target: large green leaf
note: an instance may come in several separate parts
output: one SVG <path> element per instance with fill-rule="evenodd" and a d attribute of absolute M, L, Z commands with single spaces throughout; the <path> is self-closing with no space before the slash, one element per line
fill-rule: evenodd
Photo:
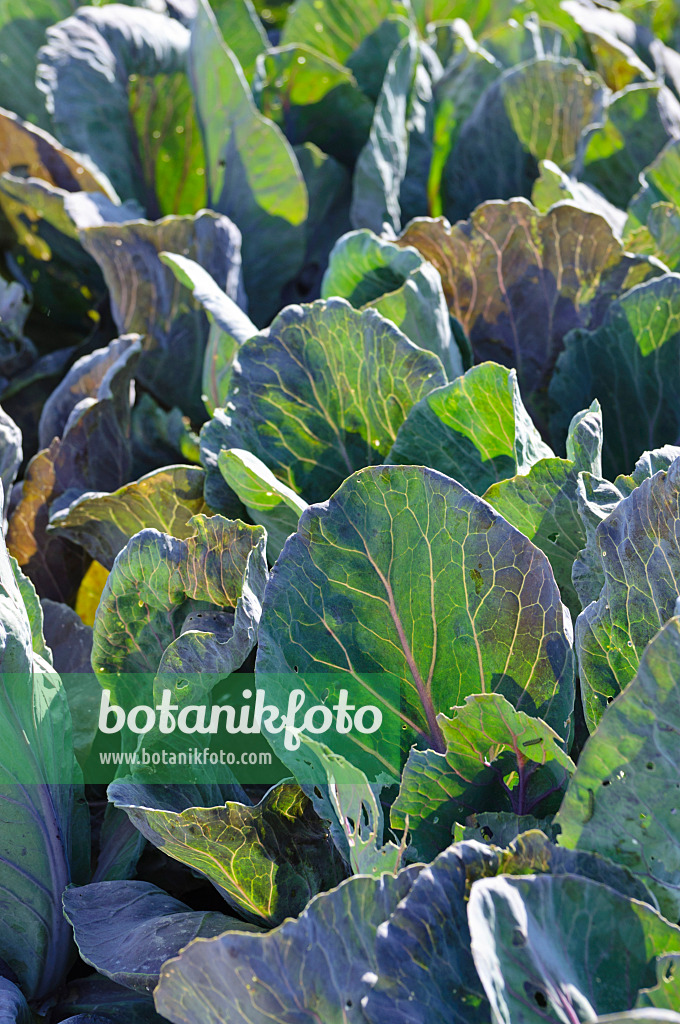
<path fill-rule="evenodd" d="M 376 932 L 408 892 L 420 869 L 412 866 L 395 875 L 385 874 L 378 879 L 367 876 L 350 878 L 331 891 L 316 896 L 296 920 L 290 920 L 262 936 L 226 934 L 212 940 L 190 944 L 178 958 L 164 965 L 155 998 L 158 1011 L 172 1021 L 184 1024 L 220 1024 L 237 1013 L 245 1024 L 266 1024 L 295 1020 L 297 1024 L 361 1024 L 365 1019 L 360 1003 L 369 986 L 364 976 L 376 968 L 375 947 Z"/>
<path fill-rule="evenodd" d="M 88 869 L 89 851 L 88 821 L 83 815 L 82 779 L 73 754 L 70 713 L 61 681 L 48 663 L 34 653 L 31 624 L 4 545 L 0 540 L 0 619 L 3 627 L 0 648 L 1 695 L 0 708 L 0 742 L 4 754 L 0 774 L 0 809 L 6 824 L 0 835 L 0 911 L 6 924 L 0 931 L 0 957 L 17 977 L 27 998 L 48 997 L 64 980 L 71 956 L 69 929 L 60 912 L 61 892 L 72 881 L 83 882 Z"/>
<path fill-rule="evenodd" d="M 116 805 L 124 810 L 146 838 L 168 855 L 207 876 L 229 903 L 249 921 L 274 925 L 301 912 L 314 895 L 337 884 L 344 875 L 344 866 L 329 837 L 327 826 L 315 813 L 311 802 L 297 785 L 285 782 L 270 790 L 255 807 L 232 801 L 218 807 L 190 807 L 180 812 L 134 804 L 135 788 L 118 783 L 109 792 Z"/>
<path fill-rule="evenodd" d="M 271 575 L 265 596 L 256 669 L 261 685 L 278 706 L 285 707 L 291 690 L 299 689 L 316 704 L 325 685 L 328 703 L 345 688 L 351 705 L 376 705 L 383 715 L 380 731 L 370 734 L 326 732 L 324 742 L 375 780 L 383 766 L 394 773 L 414 741 L 443 753 L 446 746 L 436 717 L 475 693 L 498 691 L 520 710 L 544 717 L 564 736 L 573 707 L 573 671 L 568 622 L 546 557 L 483 502 L 448 477 L 419 467 L 380 467 L 363 469 L 348 479 L 325 505 L 312 506 L 302 515 L 296 536 L 290 538 Z M 283 747 L 283 737 L 271 735 L 270 742 L 284 763 L 298 765 L 298 753 Z"/>
<path fill-rule="evenodd" d="M 541 57 L 508 69 L 483 92 L 471 114 L 462 127 L 448 158 L 445 170 L 448 202 L 443 212 L 452 220 L 467 217 L 478 204 L 487 200 L 530 195 L 532 183 L 538 175 L 537 160 L 553 160 L 567 171 L 573 165 L 582 131 L 599 118 L 605 92 L 604 86 L 598 75 L 585 69 L 577 60 L 549 57 Z"/>
<path fill-rule="evenodd" d="M 227 484 L 243 503 L 252 521 L 265 527 L 267 531 L 267 549 L 270 560 L 275 561 L 289 536 L 296 531 L 299 518 L 308 505 L 293 490 L 278 480 L 267 466 L 249 452 L 237 448 L 220 451 L 218 458 L 219 469 Z"/>
<path fill-rule="evenodd" d="M 484 495 L 485 500 L 548 555 L 565 602 L 575 616 L 580 610 L 580 603 L 572 584 L 572 567 L 586 539 L 575 498 L 579 470 L 571 460 L 551 458 L 542 460 L 533 467 L 527 476 L 516 476 L 491 486 Z"/>
<path fill-rule="evenodd" d="M 450 476 L 475 493 L 482 493 L 489 485 L 517 473 L 527 474 L 535 463 L 552 456 L 552 452 L 542 441 L 522 403 L 515 372 L 490 361 L 473 368 L 450 384 L 434 390 L 414 406 L 399 430 L 394 444 L 387 457 L 388 463 L 408 465 L 423 464 Z"/>
<path fill-rule="evenodd" d="M 373 103 L 359 88 L 352 72 L 307 45 L 290 45 L 269 50 L 260 67 L 260 76 L 254 88 L 262 112 L 281 127 L 289 141 L 296 146 L 309 141 L 342 162 L 352 166 L 368 137 L 373 116 Z"/>
<path fill-rule="evenodd" d="M 513 525 L 527 536 L 548 555 L 564 600 L 574 615 L 580 612 L 580 603 L 572 582 L 572 570 L 579 551 L 586 542 L 586 535 L 576 500 L 578 476 L 581 471 L 601 475 L 602 419 L 599 404 L 595 400 L 590 409 L 577 414 L 571 424 L 567 438 L 567 459 L 547 458 L 535 463 L 526 475 L 519 475 L 492 485 L 484 495 L 485 499 Z"/>
<path fill-rule="evenodd" d="M 595 68 L 612 91 L 616 93 L 635 83 L 654 81 L 655 76 L 650 66 L 646 64 L 629 44 L 595 25 L 590 29 L 584 25 L 584 36 L 587 41 Z"/>
<path fill-rule="evenodd" d="M 457 377 L 462 371 L 462 362 L 457 345 L 453 338 L 446 302 L 438 272 L 413 248 L 401 248 L 392 242 L 380 238 L 367 229 L 349 232 L 339 239 L 330 254 L 328 266 L 321 285 L 321 298 L 344 297 L 357 309 L 374 308 L 397 326 L 417 345 L 440 356 L 451 377 Z"/>
<path fill-rule="evenodd" d="M 438 722 L 447 747 L 444 753 L 413 748 L 403 774 L 398 796 L 392 807 L 391 822 L 396 831 L 408 826 L 419 858 L 428 861 L 450 842 L 454 824 L 465 820 L 471 814 L 487 811 L 511 811 L 518 816 L 549 813 L 554 809 L 575 765 L 563 750 L 561 738 L 543 721 L 516 710 L 499 694 L 480 694 L 467 697 L 465 705 L 455 709 L 451 718 L 439 715 Z"/>
<path fill-rule="evenodd" d="M 421 397 L 447 380 L 438 357 L 417 347 L 392 324 L 372 309 L 357 312 L 343 299 L 332 299 L 303 306 L 290 306 L 277 317 L 269 329 L 242 345 L 233 371 L 226 409 L 217 411 L 213 420 L 204 429 L 201 436 L 203 459 L 210 478 L 219 450 L 233 448 L 247 449 L 263 461 L 281 481 L 308 500 L 324 500 L 354 470 L 384 459 L 409 408 Z M 214 508 L 213 498 L 209 489 L 205 495 Z"/>
<path fill-rule="evenodd" d="M 677 186 L 677 167 L 680 144 L 675 140 L 669 143 L 649 166 L 638 176 L 642 186 L 628 207 L 628 215 L 623 234 L 625 244 L 630 251 L 657 257 L 663 261 L 670 270 L 677 270 L 680 266 L 680 248 L 678 244 L 678 223 L 680 219 L 680 192 Z"/>
<path fill-rule="evenodd" d="M 680 268 L 680 244 L 678 240 L 678 227 L 680 223 L 680 212 L 673 204 L 666 202 L 659 202 L 652 205 L 648 212 L 645 225 L 625 233 L 625 242 L 630 251 L 658 258 L 669 270 L 676 271 Z"/>
<path fill-rule="evenodd" d="M 448 177 L 456 174 L 449 157 L 463 126 L 474 109 L 481 95 L 489 84 L 497 80 L 504 69 L 498 61 L 462 27 L 462 22 L 441 26 L 448 42 L 445 49 L 451 51 L 450 55 L 441 54 L 446 69 L 435 86 L 435 107 L 432 161 L 428 188 L 431 214 L 438 216 L 455 201 L 455 191 L 451 196 Z"/>
<path fill-rule="evenodd" d="M 572 574 L 573 585 L 578 594 L 583 608 L 598 598 L 605 582 L 604 563 L 600 555 L 597 538 L 597 526 L 607 518 L 619 502 L 645 480 L 661 470 L 667 470 L 680 455 L 680 447 L 667 445 L 660 449 L 644 453 L 637 462 L 631 475 L 619 475 L 613 483 L 587 471 L 579 474 L 576 493 L 578 511 L 584 527 L 586 542 L 574 563 Z"/>
<path fill-rule="evenodd" d="M 379 237 L 366 228 L 347 233 L 337 241 L 330 255 L 328 267 L 324 275 L 322 286 L 322 298 L 338 296 L 347 299 L 354 307 L 359 309 L 373 303 L 382 296 L 398 291 L 409 278 L 417 274 L 426 261 L 414 248 L 401 248 L 390 241 Z"/>
<path fill-rule="evenodd" d="M 195 515 L 189 524 L 195 532 L 184 541 L 148 528 L 135 535 L 117 557 L 104 589 L 95 619 L 92 664 L 112 690 L 112 701 L 128 710 L 139 703 L 140 683 L 136 673 L 158 674 L 158 686 L 180 694 L 183 701 L 202 694 L 202 673 L 229 674 L 241 665 L 255 644 L 266 571 L 264 556 L 265 535 L 261 527 L 254 527 L 218 516 Z M 112 680 L 105 674 L 117 674 Z"/>
<path fill-rule="evenodd" d="M 370 979 L 373 985 L 363 1009 L 370 1022 L 393 1021 L 397 1024 L 449 1024 L 453 1022 L 488 1021 L 492 1015 L 471 955 L 467 897 L 471 885 L 473 893 L 479 879 L 503 873 L 513 874 L 540 873 L 580 875 L 605 881 L 613 888 L 638 898 L 645 891 L 641 885 L 629 885 L 630 877 L 609 862 L 591 855 L 567 855 L 551 844 L 541 832 L 533 832 L 519 837 L 506 851 L 477 842 L 459 842 L 447 849 L 421 872 L 410 891 L 378 932 L 376 943 L 377 971 Z M 511 1020 L 523 1020 L 519 1014 Z"/>
<path fill-rule="evenodd" d="M 204 422 L 205 414 L 201 397 L 204 353 L 208 334 L 208 323 L 201 304 L 186 286 L 177 282 L 172 271 L 159 260 L 159 252 L 180 252 L 198 262 L 235 301 L 240 297 L 240 234 L 226 217 L 204 211 L 192 217 L 169 217 L 153 223 L 144 220 L 90 228 L 81 232 L 82 244 L 100 266 L 110 292 L 113 316 L 121 332 L 136 331 L 144 336 L 144 353 L 138 371 L 138 378 L 151 393 L 166 405 L 177 405 L 198 423 Z"/>
<path fill-rule="evenodd" d="M 487 203 L 478 208 L 468 221 L 450 226 L 446 220 L 415 219 L 400 238 L 398 244 L 415 246 L 439 271 L 450 311 L 468 335 L 476 362 L 491 359 L 517 368 L 520 387 L 526 404 L 545 426 L 546 390 L 566 333 L 577 326 L 593 328 L 601 323 L 610 300 L 639 281 L 659 272 L 641 258 L 628 256 L 604 219 L 565 202 L 540 215 L 530 204 L 520 199 L 501 203 Z M 560 420 L 560 439 L 564 436 L 570 417 L 599 396 L 593 395 L 586 400 L 580 398 Z"/>
<path fill-rule="evenodd" d="M 442 78 L 443 68 L 440 60 L 432 45 L 420 42 L 418 49 L 419 61 L 415 68 L 413 84 L 407 109 L 408 155 L 406 170 L 399 196 L 402 224 L 408 223 L 413 217 L 430 214 L 432 190 L 430 184 L 431 167 L 434 149 L 435 107 L 435 84 Z"/>
<path fill-rule="evenodd" d="M 40 52 L 37 85 L 44 93 L 58 139 L 76 151 L 88 154 L 99 168 L 106 174 L 122 199 L 137 199 L 152 218 L 167 213 L 193 213 L 205 203 L 206 186 L 202 150 L 186 73 L 189 32 L 179 21 L 156 12 L 118 4 L 114 6 L 84 8 L 47 31 L 48 43 Z"/>
<path fill-rule="evenodd" d="M 206 0 L 199 0 L 197 15 L 192 28 L 189 65 L 190 75 L 205 147 L 209 205 L 233 219 L 243 233 L 244 279 L 252 316 L 258 326 L 264 326 L 280 306 L 281 289 L 299 271 L 304 255 L 304 224 L 308 211 L 307 191 L 295 156 L 279 128 L 257 111 L 249 88 L 237 59 L 225 43 Z"/>
<path fill-rule="evenodd" d="M 550 427 L 558 434 L 570 416 L 597 397 L 602 408 L 604 435 L 603 456 L 604 472 L 611 477 L 628 470 L 641 451 L 657 448 L 666 443 L 674 444 L 680 436 L 680 420 L 675 399 L 680 371 L 680 274 L 668 274 L 635 287 L 611 304 L 601 325 L 590 330 L 576 329 L 566 338 L 564 351 L 558 360 L 550 390 L 553 409 Z"/>
<path fill-rule="evenodd" d="M 117 555 L 125 546 L 132 536 L 144 529 L 153 528 L 181 539 L 191 537 L 193 530 L 188 521 L 196 514 L 210 514 L 203 497 L 204 471 L 199 468 L 177 465 L 155 471 L 111 493 L 87 493 L 51 517 L 49 528 L 85 548 L 92 557 L 110 570 Z"/>
<path fill-rule="evenodd" d="M 638 188 L 640 173 L 670 140 L 680 137 L 680 104 L 669 88 L 655 82 L 630 85 L 614 97 L 607 109 L 602 125 L 589 135 L 579 162 L 579 176 L 597 188 L 615 205 L 624 209 Z"/>
<path fill-rule="evenodd" d="M 147 881 L 102 881 L 80 887 L 68 887 L 63 898 L 65 915 L 74 928 L 75 937 L 82 959 L 111 980 L 133 990 L 152 993 L 163 964 L 196 937 L 212 937 L 228 930 L 253 930 L 253 926 L 215 911 L 195 911 Z"/>
<path fill-rule="evenodd" d="M 619 894 L 607 886 L 585 878 L 568 875 L 554 877 L 545 875 L 525 878 L 492 877 L 475 882 L 470 895 L 468 914 L 475 964 L 492 1007 L 494 1019 L 505 1024 L 519 1020 L 531 1024 L 582 1020 L 632 1008 L 639 988 L 655 983 L 655 956 L 680 948 L 680 930 L 664 919 L 648 905 Z"/>
<path fill-rule="evenodd" d="M 680 828 L 676 823 L 677 807 L 680 717 L 677 682 L 680 660 L 680 621 L 674 616 L 643 652 L 635 678 L 605 711 L 598 726 L 584 748 L 557 818 L 561 827 L 560 844 L 572 849 L 596 851 L 630 868 L 657 895 L 663 914 L 676 921 L 680 915 L 680 889 L 677 882 L 680 862 Z"/>
<path fill-rule="evenodd" d="M 155 75 L 133 74 L 128 77 L 130 118 L 137 138 L 132 141 L 134 157 L 141 164 L 145 193 L 145 203 L 148 216 L 155 217 L 171 214 L 193 214 L 206 205 L 205 159 L 202 140 L 196 115 L 191 87 L 184 67 L 172 73 L 163 72 Z"/>

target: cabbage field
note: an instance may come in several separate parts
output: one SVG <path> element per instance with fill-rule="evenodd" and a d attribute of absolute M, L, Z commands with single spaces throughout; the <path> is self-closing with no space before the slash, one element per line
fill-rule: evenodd
<path fill-rule="evenodd" d="M 0 1024 L 676 1024 L 680 1024 L 680 5 L 677 0 L 398 0 L 94 0 L 0 0 Z"/>

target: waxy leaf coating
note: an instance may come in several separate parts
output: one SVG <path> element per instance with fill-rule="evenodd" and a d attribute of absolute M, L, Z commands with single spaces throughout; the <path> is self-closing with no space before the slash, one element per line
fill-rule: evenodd
<path fill-rule="evenodd" d="M 449 848 L 421 871 L 409 892 L 390 917 L 378 930 L 376 942 L 377 969 L 370 979 L 374 986 L 363 1003 L 365 1013 L 371 1024 L 380 1024 L 387 1020 L 402 1024 L 480 1024 L 489 1020 L 489 1008 L 471 955 L 466 903 L 468 876 L 493 870 L 493 854 L 488 848 L 474 842 Z"/>
<path fill-rule="evenodd" d="M 617 893 L 607 886 L 576 875 L 542 875 L 519 878 L 500 877 L 477 880 L 471 890 L 468 913 L 475 963 L 498 1024 L 533 1024 L 593 1019 L 598 1015 L 634 1007 L 638 990 L 655 982 L 654 956 L 679 949 L 680 931 L 650 906 Z"/>
<path fill-rule="evenodd" d="M 192 911 L 190 907 L 147 882 L 122 880 L 97 882 L 81 887 L 68 887 L 63 896 L 64 909 L 67 919 L 71 922 L 82 958 L 106 977 L 133 990 L 151 993 L 157 983 L 162 964 L 196 937 L 211 937 L 227 930 L 253 930 L 253 926 L 218 912 Z"/>
<path fill-rule="evenodd" d="M 242 345 L 233 371 L 226 409 L 220 410 L 202 432 L 203 459 L 209 474 L 220 449 L 240 448 L 254 453 L 284 483 L 308 501 L 325 500 L 354 470 L 380 461 L 387 454 L 409 409 L 418 399 L 447 380 L 438 357 L 415 346 L 396 327 L 372 309 L 357 311 L 339 297 L 305 306 L 288 306 L 274 321 L 269 329 Z M 207 501 L 212 502 L 211 490 L 206 491 Z"/>

